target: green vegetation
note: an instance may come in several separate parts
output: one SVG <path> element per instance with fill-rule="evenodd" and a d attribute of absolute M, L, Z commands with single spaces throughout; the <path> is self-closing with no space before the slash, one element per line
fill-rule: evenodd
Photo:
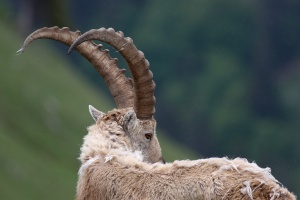
<path fill-rule="evenodd" d="M 104 111 L 109 110 L 115 106 L 103 93 L 100 88 L 94 88 L 85 81 L 80 74 L 76 72 L 65 58 L 67 55 L 58 54 L 47 41 L 37 41 L 29 46 L 26 52 L 18 56 L 13 53 L 21 46 L 22 42 L 13 31 L 4 24 L 0 23 L 1 34 L 0 59 L 1 64 L 0 71 L 0 164 L 0 199 L 26 200 L 43 199 L 73 199 L 75 195 L 77 176 L 79 165 L 78 156 L 83 137 L 86 133 L 86 127 L 94 122 L 88 112 L 88 105 L 91 104 Z M 170 141 L 170 139 L 160 134 L 162 138 L 162 147 L 167 150 L 166 159 L 170 161 L 176 158 L 192 158 L 192 154 L 187 150 L 181 150 L 182 146 Z"/>

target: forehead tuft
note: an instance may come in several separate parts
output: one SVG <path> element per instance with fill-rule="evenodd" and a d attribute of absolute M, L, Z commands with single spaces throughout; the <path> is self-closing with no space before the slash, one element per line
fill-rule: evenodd
<path fill-rule="evenodd" d="M 110 111 L 103 115 L 100 121 L 104 121 L 108 122 L 110 121 L 114 121 L 118 123 L 120 125 L 122 124 L 124 115 L 129 111 L 133 109 L 131 108 L 126 108 L 122 109 L 114 109 Z"/>
<path fill-rule="evenodd" d="M 156 126 L 156 120 L 154 119 L 150 119 L 152 120 L 141 120 L 140 123 L 144 128 L 155 128 Z"/>

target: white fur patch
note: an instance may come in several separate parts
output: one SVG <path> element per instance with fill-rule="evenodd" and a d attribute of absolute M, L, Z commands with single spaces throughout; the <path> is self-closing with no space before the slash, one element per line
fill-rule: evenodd
<path fill-rule="evenodd" d="M 116 156 L 112 155 L 107 154 L 104 159 L 105 159 L 104 163 L 106 163 L 112 160 L 112 159 Z"/>
<path fill-rule="evenodd" d="M 245 181 L 242 183 L 246 186 L 240 190 L 242 194 L 246 194 L 251 198 L 249 199 L 253 200 L 253 198 L 252 191 L 253 193 L 251 186 L 250 185 L 250 181 Z"/>
<path fill-rule="evenodd" d="M 272 193 L 270 193 L 270 200 L 273 200 L 280 196 L 280 195 L 281 194 L 276 191 L 275 190 L 274 188 L 272 191 Z"/>
<path fill-rule="evenodd" d="M 119 153 L 122 154 L 120 155 L 132 157 L 140 161 L 143 161 L 143 156 L 141 151 L 132 151 L 134 152 L 130 151 L 132 152 L 128 151 L 124 151 Z"/>
<path fill-rule="evenodd" d="M 94 162 L 98 159 L 99 159 L 99 156 L 96 156 L 90 159 L 84 163 L 82 165 L 79 170 L 78 174 L 81 175 L 83 175 L 85 170 L 87 169 L 85 168 L 87 168 Z"/>
<path fill-rule="evenodd" d="M 134 154 L 137 159 L 141 161 L 143 161 L 144 158 L 141 151 L 134 151 Z"/>

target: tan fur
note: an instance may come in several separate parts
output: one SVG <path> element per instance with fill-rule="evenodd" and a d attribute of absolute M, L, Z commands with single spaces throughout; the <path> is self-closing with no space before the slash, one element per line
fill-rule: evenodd
<path fill-rule="evenodd" d="M 157 163 L 152 164 L 145 161 L 145 156 L 149 158 L 154 155 L 155 159 L 160 160 L 161 153 L 156 152 L 150 155 L 144 152 L 142 147 L 138 146 L 134 140 L 136 134 L 130 131 L 139 130 L 140 125 L 136 118 L 128 123 L 127 116 L 135 116 L 132 109 L 124 109 L 122 110 L 114 110 L 98 119 L 97 123 L 89 128 L 89 133 L 84 139 L 84 143 L 81 149 L 81 157 L 82 165 L 79 172 L 79 178 L 77 188 L 77 200 L 91 200 L 114 199 L 131 200 L 152 199 L 200 199 L 204 200 L 219 199 L 282 199 L 291 200 L 296 199 L 295 196 L 279 184 L 277 180 L 271 175 L 269 168 L 260 168 L 254 163 L 249 163 L 246 159 L 237 158 L 232 160 L 227 158 L 215 158 L 203 159 L 192 161 L 176 161 L 172 163 L 165 164 Z M 158 148 L 161 152 L 159 146 L 154 145 L 153 148 Z M 129 128 L 129 132 L 124 131 Z"/>

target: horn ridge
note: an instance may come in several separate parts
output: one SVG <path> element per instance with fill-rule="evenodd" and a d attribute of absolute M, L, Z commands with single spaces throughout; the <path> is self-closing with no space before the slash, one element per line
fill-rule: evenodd
<path fill-rule="evenodd" d="M 155 112 L 155 100 L 154 93 L 155 85 L 153 79 L 153 75 L 149 68 L 150 65 L 147 59 L 145 59 L 143 52 L 138 50 L 134 44 L 132 39 L 128 37 L 124 37 L 124 34 L 121 32 L 117 32 L 111 28 L 105 29 L 106 28 L 94 29 L 86 32 L 82 35 L 73 43 L 69 49 L 68 54 L 75 48 L 82 43 L 86 41 L 94 40 L 98 40 L 106 43 L 110 45 L 120 52 L 123 57 L 126 61 L 130 70 L 133 79 L 134 95 L 134 109 L 136 113 L 138 118 L 148 119 L 152 119 Z M 151 85 L 148 87 L 141 87 L 144 83 Z"/>
<path fill-rule="evenodd" d="M 117 60 L 113 59 L 106 50 L 102 50 L 101 46 L 89 41 L 84 44 L 77 46 L 76 50 L 89 61 L 103 78 L 104 78 L 105 82 L 109 88 L 111 93 L 114 98 L 118 108 L 125 108 L 134 106 L 134 98 L 132 89 L 132 85 L 130 79 L 125 76 L 124 70 L 118 68 L 117 64 Z M 81 36 L 80 31 L 71 32 L 69 28 L 65 27 L 61 28 L 55 26 L 53 27 L 46 27 L 39 29 L 35 31 L 26 38 L 21 48 L 17 53 L 22 53 L 28 45 L 32 42 L 37 39 L 50 39 L 58 41 L 63 43 L 69 46 L 74 43 L 75 40 Z"/>

